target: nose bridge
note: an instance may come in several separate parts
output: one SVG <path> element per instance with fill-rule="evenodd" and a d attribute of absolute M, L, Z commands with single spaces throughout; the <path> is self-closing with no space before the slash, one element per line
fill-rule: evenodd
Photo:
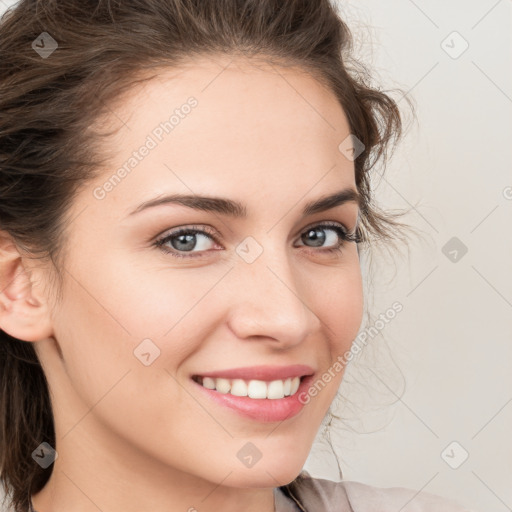
<path fill-rule="evenodd" d="M 271 247 L 270 237 L 266 238 L 265 249 L 257 242 L 249 237 L 238 246 L 237 251 L 240 257 L 237 261 L 231 277 L 235 285 L 230 317 L 230 326 L 239 338 L 255 336 L 270 338 L 284 345 L 292 345 L 300 342 L 311 332 L 318 328 L 319 320 L 304 296 L 304 288 L 298 280 L 296 274 L 291 267 L 288 255 L 279 243 Z"/>

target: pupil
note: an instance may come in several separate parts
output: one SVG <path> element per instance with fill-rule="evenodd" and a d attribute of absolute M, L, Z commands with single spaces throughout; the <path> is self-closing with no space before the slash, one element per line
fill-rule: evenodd
<path fill-rule="evenodd" d="M 195 244 L 195 235 L 193 234 L 181 234 L 183 235 L 179 235 L 176 239 L 172 240 L 172 244 L 176 249 L 183 250 L 191 250 L 194 248 Z M 186 246 L 181 245 L 181 246 L 178 245 L 182 243 L 186 244 Z M 175 246 L 177 243 L 178 247 Z M 176 244 L 174 243 L 176 240 Z"/>
<path fill-rule="evenodd" d="M 325 233 L 323 229 L 317 228 L 315 229 L 311 229 L 304 235 L 309 236 L 311 235 L 310 241 L 311 240 L 314 242 L 314 246 L 322 246 L 325 242 Z M 321 233 L 321 235 L 317 236 L 318 233 Z"/>

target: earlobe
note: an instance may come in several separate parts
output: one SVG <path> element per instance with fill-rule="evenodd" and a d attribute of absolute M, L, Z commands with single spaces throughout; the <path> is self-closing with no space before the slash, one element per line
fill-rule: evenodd
<path fill-rule="evenodd" d="M 0 232 L 0 328 L 12 337 L 25 341 L 38 341 L 52 336 L 53 330 L 48 308 L 46 301 L 37 296 L 35 284 L 31 281 L 32 273 L 28 270 L 25 260 L 12 240 L 5 232 Z"/>

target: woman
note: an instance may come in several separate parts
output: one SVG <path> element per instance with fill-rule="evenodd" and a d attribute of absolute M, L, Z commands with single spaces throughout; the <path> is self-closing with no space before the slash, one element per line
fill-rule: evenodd
<path fill-rule="evenodd" d="M 371 168 L 401 131 L 400 115 L 394 100 L 366 84 L 364 76 L 346 67 L 351 34 L 329 1 L 227 0 L 23 1 L 4 18 L 0 31 L 2 71 L 0 81 L 0 279 L 2 474 L 9 505 L 16 511 L 187 511 L 462 510 L 459 506 L 433 495 L 400 488 L 380 489 L 360 483 L 317 479 L 301 471 L 320 425 L 336 395 L 362 317 L 363 303 L 359 250 L 376 238 L 390 238 L 395 221 L 373 205 L 370 187 Z"/>

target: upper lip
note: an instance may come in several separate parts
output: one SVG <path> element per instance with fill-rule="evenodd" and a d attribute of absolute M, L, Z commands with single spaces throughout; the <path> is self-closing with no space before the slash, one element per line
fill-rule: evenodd
<path fill-rule="evenodd" d="M 213 378 L 241 379 L 248 380 L 261 380 L 265 381 L 280 380 L 295 377 L 300 377 L 313 374 L 314 370 L 308 365 L 297 364 L 286 366 L 258 366 L 235 368 L 215 371 L 195 374 L 194 376 L 208 377 Z"/>

